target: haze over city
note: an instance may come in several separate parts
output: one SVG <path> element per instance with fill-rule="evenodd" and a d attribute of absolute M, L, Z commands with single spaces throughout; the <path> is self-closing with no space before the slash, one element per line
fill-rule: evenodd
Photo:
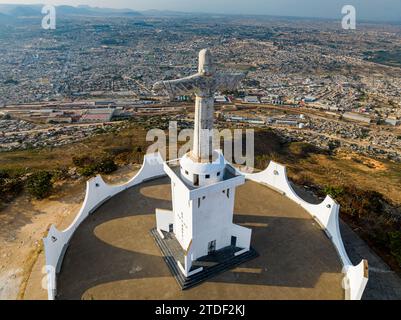
<path fill-rule="evenodd" d="M 332 0 L 328 1 L 314 0 L 252 0 L 248 1 L 236 0 L 209 0 L 197 1 L 175 0 L 168 1 L 160 0 L 140 0 L 136 1 L 124 0 L 73 0 L 69 1 L 63 0 L 0 0 L 0 4 L 7 4 L 11 3 L 20 4 L 39 4 L 46 3 L 56 5 L 86 5 L 102 7 L 119 8 L 127 8 L 135 10 L 166 10 L 188 12 L 220 13 L 229 14 L 256 14 L 301 17 L 330 18 L 337 18 L 341 16 L 341 8 L 345 5 L 352 5 L 356 7 L 359 18 L 365 20 L 392 21 L 401 21 L 401 2 L 397 0 L 385 0 L 381 1 L 371 0 Z"/>

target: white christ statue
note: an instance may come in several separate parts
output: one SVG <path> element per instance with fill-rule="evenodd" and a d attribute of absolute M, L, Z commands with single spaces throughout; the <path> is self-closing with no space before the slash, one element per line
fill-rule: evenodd
<path fill-rule="evenodd" d="M 195 94 L 196 98 L 195 111 L 194 143 L 191 155 L 192 159 L 198 162 L 210 161 L 210 156 L 212 153 L 212 135 L 214 116 L 214 95 L 216 91 L 232 91 L 236 89 L 240 82 L 245 76 L 244 74 L 217 73 L 215 65 L 211 53 L 209 49 L 200 50 L 199 57 L 199 66 L 198 73 L 191 76 L 175 80 L 157 82 L 153 88 L 156 91 L 166 90 L 171 100 L 180 95 L 190 95 Z"/>

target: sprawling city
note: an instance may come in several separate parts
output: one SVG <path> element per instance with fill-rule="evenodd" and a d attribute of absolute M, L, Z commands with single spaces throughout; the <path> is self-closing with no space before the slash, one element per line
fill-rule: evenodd
<path fill-rule="evenodd" d="M 342 29 L 340 11 L 338 19 L 284 17 L 259 15 L 231 15 L 149 10 L 143 11 L 57 6 L 57 28 L 43 29 L 41 6 L 6 5 L 0 4 L 0 242 L 0 299 L 180 299 L 275 300 L 338 299 L 401 300 L 401 23 L 359 21 L 355 30 Z M 42 285 L 45 275 L 49 280 L 50 243 L 61 239 L 51 229 L 69 230 L 89 193 L 85 196 L 86 183 L 90 184 L 100 174 L 112 185 L 127 183 L 137 171 L 146 172 L 147 151 L 153 142 L 146 138 L 150 129 L 168 132 L 173 122 L 180 129 L 197 129 L 201 95 L 174 91 L 168 82 L 198 73 L 198 52 L 206 48 L 212 53 L 217 72 L 242 73 L 243 79 L 236 88 L 214 92 L 214 127 L 220 130 L 254 130 L 254 174 L 245 175 L 246 183 L 235 190 L 234 222 L 252 230 L 251 248 L 260 256 L 248 262 L 238 263 L 211 279 L 215 271 L 208 256 L 225 256 L 210 238 L 208 255 L 193 261 L 192 268 L 187 266 L 187 253 L 196 249 L 204 234 L 194 235 L 188 248 L 181 244 L 177 224 L 185 218 L 176 213 L 175 183 L 180 180 L 166 158 L 166 177 L 142 183 L 106 199 L 93 208 L 65 245 L 69 249 L 58 255 L 57 290 Z M 285 166 L 291 188 L 306 205 L 299 209 L 282 188 L 260 178 L 266 168 L 277 163 Z M 327 200 L 326 195 L 334 202 L 323 208 L 339 205 L 338 222 L 340 246 L 333 231 L 307 206 Z M 102 265 L 90 276 L 79 250 L 116 263 L 115 277 Z M 159 210 L 171 210 L 171 200 L 175 219 L 167 230 L 163 229 Z M 94 239 L 131 252 L 132 256 L 120 257 L 95 243 Z M 303 235 L 295 239 L 287 234 L 289 253 L 281 244 L 279 234 L 290 228 Z M 244 250 L 241 235 L 231 236 L 231 247 Z M 184 256 L 177 257 L 178 267 L 168 261 L 169 252 L 175 257 L 175 251 L 184 250 Z M 363 265 L 361 279 L 343 270 Z M 310 267 L 311 276 L 305 281 L 291 279 Z M 165 294 L 156 293 L 156 279 L 171 279 L 159 289 Z M 284 217 L 309 222 L 308 227 L 284 221 Z M 321 242 L 320 247 L 298 248 L 300 243 Z M 156 245 L 149 232 L 157 219 Z M 295 266 L 305 260 L 317 262 L 298 270 Z M 208 193 L 198 199 L 198 205 L 207 198 L 211 207 L 214 201 Z M 181 170 L 191 174 L 192 167 L 185 167 L 185 155 L 181 160 Z M 187 188 L 202 191 L 202 179 Z M 130 238 L 131 233 L 142 234 L 149 242 Z M 143 207 L 118 207 L 133 202 L 143 203 Z M 155 90 L 157 81 L 165 81 L 165 90 Z M 272 202 L 282 203 L 279 207 L 260 209 Z M 160 263 L 159 271 L 153 274 L 152 263 Z M 198 286 L 186 289 L 185 284 L 195 282 Z M 243 286 L 242 292 L 229 287 Z M 141 211 L 152 217 L 142 219 Z M 321 258 L 323 251 L 333 255 Z M 123 262 L 129 258 L 126 273 Z M 324 230 L 328 238 L 315 231 Z M 173 278 L 184 286 L 179 288 Z"/>

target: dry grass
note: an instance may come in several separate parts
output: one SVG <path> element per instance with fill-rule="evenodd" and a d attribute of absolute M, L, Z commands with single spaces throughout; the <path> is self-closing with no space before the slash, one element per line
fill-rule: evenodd
<path fill-rule="evenodd" d="M 0 153 L 0 168 L 11 170 L 31 169 L 50 170 L 56 169 L 61 167 L 72 166 L 72 157 L 81 155 L 100 156 L 106 154 L 112 154 L 117 150 L 126 150 L 134 152 L 134 147 L 147 145 L 145 140 L 146 134 L 145 130 L 141 129 L 126 129 L 116 134 L 111 133 L 99 135 L 87 139 L 81 142 L 75 143 L 61 147 L 7 152 Z"/>

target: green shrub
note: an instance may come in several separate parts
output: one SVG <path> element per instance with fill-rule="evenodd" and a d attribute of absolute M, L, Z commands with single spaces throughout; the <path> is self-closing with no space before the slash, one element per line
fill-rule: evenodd
<path fill-rule="evenodd" d="M 329 151 L 332 153 L 341 146 L 340 142 L 337 140 L 333 141 L 330 141 L 328 144 Z"/>
<path fill-rule="evenodd" d="M 10 202 L 22 192 L 24 184 L 21 178 L 22 175 L 21 172 L 0 169 L 0 206 Z"/>
<path fill-rule="evenodd" d="M 113 159 L 109 158 L 104 158 L 106 159 L 102 159 L 98 164 L 97 162 L 96 168 L 99 173 L 102 173 L 109 174 L 117 170 L 118 168 Z"/>
<path fill-rule="evenodd" d="M 9 173 L 7 171 L 0 169 L 0 179 L 6 179 L 10 177 Z"/>
<path fill-rule="evenodd" d="M 40 172 L 36 172 L 29 177 L 26 183 L 26 187 L 30 195 L 36 198 L 37 199 L 43 199 L 47 197 L 50 193 L 52 189 L 53 185 L 52 180 L 52 175 L 50 172 L 44 171 L 38 171 Z"/>
<path fill-rule="evenodd" d="M 326 186 L 323 190 L 324 194 L 329 195 L 333 198 L 336 199 L 344 193 L 344 189 L 341 187 L 330 186 Z"/>
<path fill-rule="evenodd" d="M 82 168 L 79 168 L 78 171 L 79 174 L 86 177 L 90 177 L 96 175 L 97 173 L 96 168 L 97 167 L 93 164 L 86 166 Z"/>
<path fill-rule="evenodd" d="M 77 157 L 73 157 L 72 160 L 74 165 L 81 168 L 89 165 L 93 163 L 93 159 L 87 156 L 79 156 Z"/>
<path fill-rule="evenodd" d="M 68 174 L 68 168 L 64 167 L 62 167 L 53 171 L 53 178 L 56 180 L 63 180 L 67 179 L 69 175 Z"/>
<path fill-rule="evenodd" d="M 79 159 L 76 159 L 75 164 L 79 167 L 78 172 L 82 175 L 86 177 L 90 177 L 100 173 L 109 174 L 119 169 L 114 160 L 108 157 L 103 158 L 93 159 L 88 157 L 84 157 Z"/>
<path fill-rule="evenodd" d="M 294 142 L 289 145 L 288 149 L 291 154 L 299 158 L 306 158 L 313 154 L 319 153 L 319 152 L 318 148 L 311 144 L 302 142 Z"/>
<path fill-rule="evenodd" d="M 121 154 L 128 153 L 132 152 L 132 148 L 131 147 L 127 147 L 123 146 L 121 147 L 114 147 L 106 149 L 106 152 L 113 156 L 113 157 L 117 156 Z"/>
<path fill-rule="evenodd" d="M 0 177 L 0 191 L 1 197 L 0 201 L 7 202 L 11 200 L 15 197 L 20 194 L 20 193 L 23 189 L 23 183 L 20 177 L 7 177 L 7 178 L 3 176 L 4 177 Z"/>
<path fill-rule="evenodd" d="M 343 192 L 337 194 L 336 199 L 340 204 L 342 213 L 360 218 L 361 218 L 369 214 L 376 214 L 381 215 L 383 211 L 384 205 L 385 200 L 383 195 L 375 191 L 369 190 L 361 190 L 356 187 L 351 185 L 352 186 L 343 186 Z"/>

